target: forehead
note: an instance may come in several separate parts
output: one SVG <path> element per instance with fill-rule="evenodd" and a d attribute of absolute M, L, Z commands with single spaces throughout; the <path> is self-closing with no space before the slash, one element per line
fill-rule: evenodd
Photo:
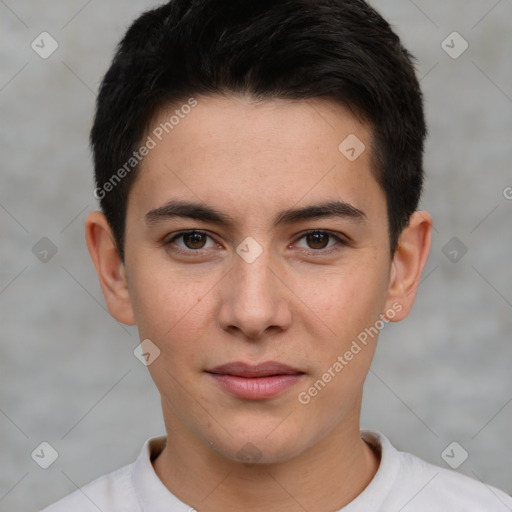
<path fill-rule="evenodd" d="M 371 130 L 345 107 L 326 99 L 303 100 L 272 99 L 258 102 L 247 96 L 203 96 L 187 102 L 160 110 L 146 136 L 153 140 L 154 145 L 143 161 L 129 200 L 138 208 L 147 210 L 158 207 L 172 199 L 192 199 L 214 205 L 234 208 L 242 215 L 259 210 L 260 216 L 301 202 L 305 204 L 332 199 L 341 199 L 361 209 L 378 209 L 385 206 L 384 196 L 371 171 Z"/>

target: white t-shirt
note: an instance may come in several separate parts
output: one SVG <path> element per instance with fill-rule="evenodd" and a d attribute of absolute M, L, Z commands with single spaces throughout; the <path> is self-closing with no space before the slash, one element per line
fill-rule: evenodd
<path fill-rule="evenodd" d="M 432 465 L 410 454 L 397 451 L 381 433 L 363 430 L 360 435 L 382 455 L 379 469 L 366 489 L 354 500 L 338 512 L 512 512 L 512 498 L 500 490 L 453 471 Z M 167 489 L 155 473 L 151 461 L 164 448 L 166 437 L 162 436 L 149 439 L 145 442 L 140 454 L 135 462 L 97 479 L 40 512 L 136 512 L 193 512 L 193 508 L 183 503 Z"/>

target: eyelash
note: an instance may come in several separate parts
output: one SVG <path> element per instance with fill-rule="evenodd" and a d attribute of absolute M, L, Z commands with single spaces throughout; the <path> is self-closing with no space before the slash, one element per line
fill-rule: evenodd
<path fill-rule="evenodd" d="M 304 232 L 297 240 L 297 242 L 309 235 L 314 234 L 320 234 L 328 236 L 336 241 L 336 245 L 326 249 L 310 249 L 307 251 L 311 254 L 329 254 L 333 251 L 339 250 L 341 247 L 345 247 L 350 245 L 349 241 L 327 230 L 315 229 Z M 198 234 L 214 239 L 207 232 L 195 229 L 191 230 L 187 230 L 181 231 L 172 236 L 169 240 L 164 241 L 164 246 L 170 246 L 177 240 L 184 237 L 185 235 Z M 171 250 L 180 253 L 185 254 L 189 256 L 193 255 L 202 256 L 204 251 L 209 249 L 185 249 L 175 246 Z"/>

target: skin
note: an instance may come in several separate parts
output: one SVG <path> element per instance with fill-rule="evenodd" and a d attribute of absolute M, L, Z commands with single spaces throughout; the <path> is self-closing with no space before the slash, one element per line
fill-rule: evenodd
<path fill-rule="evenodd" d="M 305 405 L 297 397 L 313 385 L 350 347 L 353 339 L 383 316 L 394 322 L 403 319 L 411 309 L 430 245 L 432 219 L 427 212 L 415 212 L 401 235 L 396 253 L 390 254 L 385 195 L 371 172 L 371 131 L 347 109 L 327 100 L 290 101 L 269 99 L 259 104 L 244 96 L 198 97 L 198 105 L 146 157 L 128 198 L 125 261 L 120 261 L 107 220 L 98 212 L 91 213 L 86 222 L 86 239 L 110 313 L 120 322 L 138 325 L 141 340 L 150 339 L 161 350 L 160 355 L 148 368 L 161 395 L 168 445 L 153 463 L 157 475 L 176 496 L 197 510 L 213 512 L 231 510 L 284 512 L 310 510 L 328 512 L 342 508 L 363 491 L 378 470 L 379 458 L 359 436 L 359 420 L 363 386 L 375 348 L 377 335 Z M 278 361 L 305 372 L 297 384 L 271 399 L 252 401 L 236 398 L 219 387 L 206 370 L 231 361 Z M 224 226 L 188 218 L 162 218 L 148 223 L 146 214 L 172 200 L 183 200 L 206 204 L 233 218 L 232 226 Z M 329 201 L 342 201 L 364 212 L 364 217 L 323 217 L 274 226 L 274 218 L 284 209 L 299 208 Z M 356 134 L 367 148 L 355 161 L 350 161 L 337 148 L 349 134 Z M 262 247 L 262 253 L 250 264 L 236 253 L 237 246 L 250 236 Z M 189 229 L 204 230 L 208 236 L 170 240 L 176 233 Z M 348 242 L 343 244 L 328 236 L 313 238 L 303 235 L 309 229 L 325 230 Z M 252 463 L 240 462 L 238 453 L 249 445 L 259 458 Z M 155 118 L 153 128 L 170 117 L 172 107 Z"/>

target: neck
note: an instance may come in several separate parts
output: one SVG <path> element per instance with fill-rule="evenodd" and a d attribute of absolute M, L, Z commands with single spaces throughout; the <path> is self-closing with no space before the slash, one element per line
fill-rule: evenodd
<path fill-rule="evenodd" d="M 155 471 L 166 487 L 183 502 L 197 509 L 212 512 L 231 510 L 282 512 L 297 512 L 307 510 L 326 512 L 343 508 L 360 494 L 372 480 L 379 466 L 379 459 L 370 447 L 360 438 L 357 412 L 355 425 L 348 428 L 342 424 L 313 446 L 288 461 L 270 464 L 246 464 L 226 458 L 188 431 L 175 426 L 171 430 L 166 417 L 167 433 L 167 443 L 165 448 L 153 463 Z"/>

